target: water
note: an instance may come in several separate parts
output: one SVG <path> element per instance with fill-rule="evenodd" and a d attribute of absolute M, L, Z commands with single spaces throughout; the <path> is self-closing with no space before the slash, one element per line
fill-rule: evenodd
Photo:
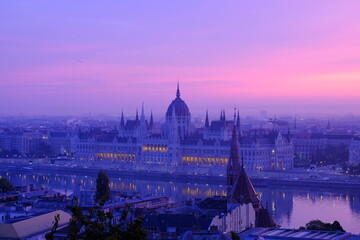
<path fill-rule="evenodd" d="M 322 189 L 318 189 L 302 187 L 256 187 L 263 204 L 268 207 L 277 224 L 285 228 L 298 228 L 304 225 L 311 220 L 318 219 L 325 222 L 339 221 L 345 230 L 353 233 L 360 234 L 360 190 Z M 111 178 L 110 187 L 114 190 L 125 192 L 138 192 L 144 195 L 149 195 L 153 194 L 165 196 L 172 196 L 179 202 L 196 198 L 204 198 L 216 195 L 224 196 L 226 193 L 226 186 L 220 185 L 155 181 L 120 179 Z M 18 173 L 7 171 L 0 171 L 0 175 L 6 176 L 15 185 L 24 185 L 32 183 L 39 187 L 51 187 L 70 194 L 80 186 L 86 189 L 95 188 L 95 176 L 57 174 L 35 173 Z"/>

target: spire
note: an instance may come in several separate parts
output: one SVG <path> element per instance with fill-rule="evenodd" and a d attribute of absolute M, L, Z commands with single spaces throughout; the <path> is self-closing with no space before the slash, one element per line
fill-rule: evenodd
<path fill-rule="evenodd" d="M 237 112 L 237 117 L 236 126 L 240 132 L 240 122 L 239 109 Z"/>
<path fill-rule="evenodd" d="M 123 127 L 125 126 L 124 119 L 123 110 L 121 116 L 120 126 Z"/>
<path fill-rule="evenodd" d="M 226 121 L 225 110 L 224 108 L 223 113 L 223 121 Z"/>
<path fill-rule="evenodd" d="M 180 93 L 179 86 L 179 82 L 177 82 L 177 88 L 176 97 L 179 98 L 180 98 Z"/>
<path fill-rule="evenodd" d="M 208 110 L 206 110 L 206 116 L 205 123 L 205 127 L 208 128 L 209 126 L 208 112 Z"/>
<path fill-rule="evenodd" d="M 136 116 L 135 121 L 138 122 L 139 121 L 138 110 L 137 108 L 136 112 Z"/>
<path fill-rule="evenodd" d="M 224 120 L 223 119 L 223 110 L 221 110 L 220 117 L 220 121 Z"/>
<path fill-rule="evenodd" d="M 153 114 L 151 110 L 150 123 L 149 124 L 151 129 L 153 126 Z"/>
<path fill-rule="evenodd" d="M 231 144 L 229 160 L 227 166 L 227 178 L 228 188 L 232 188 L 234 184 L 236 179 L 240 172 L 240 152 L 238 140 L 238 136 L 236 126 L 233 127 L 233 128 Z"/>

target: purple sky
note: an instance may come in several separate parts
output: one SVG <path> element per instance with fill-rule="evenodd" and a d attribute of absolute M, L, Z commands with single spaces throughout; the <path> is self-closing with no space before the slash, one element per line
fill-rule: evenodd
<path fill-rule="evenodd" d="M 206 108 L 217 114 L 221 108 L 232 109 L 235 105 L 243 112 L 257 112 L 263 108 L 275 112 L 291 112 L 360 113 L 360 1 L 298 0 L 271 1 L 108 1 L 44 1 L 24 1 L 2 0 L 0 4 L 0 114 L 80 114 L 90 112 L 97 113 L 120 114 L 122 108 L 127 115 L 133 115 L 143 100 L 148 114 L 151 108 L 157 114 L 164 114 L 168 105 L 175 96 L 176 81 L 180 80 L 182 96 L 194 115 L 204 113 Z"/>

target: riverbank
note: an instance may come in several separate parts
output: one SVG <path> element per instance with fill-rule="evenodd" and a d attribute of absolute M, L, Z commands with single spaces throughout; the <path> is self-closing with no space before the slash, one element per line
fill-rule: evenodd
<path fill-rule="evenodd" d="M 170 182 L 195 183 L 217 185 L 226 185 L 226 176 L 222 175 L 200 175 L 188 173 L 163 172 L 149 171 L 132 170 L 110 169 L 112 168 L 105 169 L 76 166 L 60 166 L 48 165 L 44 166 L 40 165 L 24 165 L 16 163 L 0 163 L 0 167 L 4 170 L 22 173 L 32 173 L 60 174 L 62 173 L 72 175 L 83 175 L 96 176 L 99 170 L 104 170 L 112 178 L 117 178 L 143 180 L 154 180 Z M 294 178 L 286 178 L 264 177 L 260 173 L 257 177 L 255 172 L 250 177 L 255 187 L 259 187 L 278 186 L 282 187 L 286 186 L 299 187 L 322 188 L 360 189 L 360 180 L 343 177 L 343 180 L 304 179 Z"/>

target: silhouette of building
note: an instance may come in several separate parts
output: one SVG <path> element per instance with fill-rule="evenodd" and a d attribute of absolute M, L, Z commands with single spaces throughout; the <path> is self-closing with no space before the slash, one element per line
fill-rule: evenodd
<path fill-rule="evenodd" d="M 165 121 L 160 132 L 154 131 L 154 125 L 152 113 L 149 123 L 146 119 L 144 105 L 142 107 L 140 117 L 137 110 L 135 119 L 125 121 L 123 113 L 117 130 L 105 133 L 101 131 L 92 130 L 85 132 L 80 131 L 72 140 L 72 148 L 78 161 L 95 161 L 110 160 L 117 164 L 125 166 L 130 169 L 191 172 L 196 172 L 206 174 L 225 174 L 230 154 L 230 142 L 233 126 L 237 128 L 237 139 L 241 146 L 241 154 L 248 170 L 268 170 L 275 169 L 280 170 L 291 169 L 293 165 L 293 145 L 289 138 L 276 131 L 271 131 L 255 133 L 241 133 L 240 128 L 240 119 L 239 112 L 235 112 L 233 120 L 226 120 L 225 111 L 221 110 L 220 119 L 210 122 L 207 112 L 204 126 L 200 131 L 194 128 L 191 121 L 191 114 L 188 106 L 181 97 L 178 84 L 175 98 L 168 107 L 165 116 Z"/>

